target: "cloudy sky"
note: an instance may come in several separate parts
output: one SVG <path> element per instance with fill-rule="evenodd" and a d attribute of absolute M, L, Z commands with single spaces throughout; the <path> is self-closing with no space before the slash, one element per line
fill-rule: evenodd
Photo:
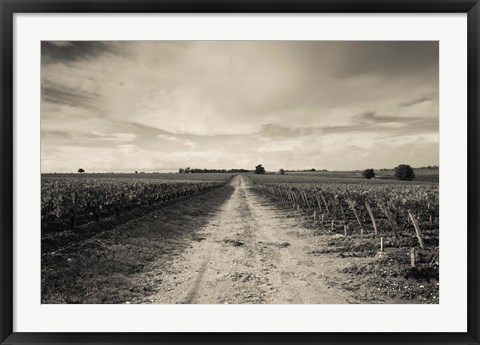
<path fill-rule="evenodd" d="M 82 168 L 88 171 L 169 171 L 188 166 L 196 168 L 252 168 L 261 162 L 268 170 L 310 168 L 336 170 L 393 167 L 401 163 L 419 166 L 438 164 L 438 42 L 221 41 L 128 41 L 122 42 L 42 42 L 42 98 L 41 111 L 43 172 L 70 172 Z"/>

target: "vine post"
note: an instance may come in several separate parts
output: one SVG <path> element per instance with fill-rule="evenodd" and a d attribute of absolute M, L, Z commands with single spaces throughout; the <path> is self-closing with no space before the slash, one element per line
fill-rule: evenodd
<path fill-rule="evenodd" d="M 396 239 L 399 240 L 399 236 L 397 232 L 397 227 L 396 223 L 387 206 L 385 203 L 382 203 L 381 205 L 385 214 L 387 217 L 391 226 L 393 232 Z"/>
<path fill-rule="evenodd" d="M 421 248 L 424 249 L 424 243 L 421 232 L 420 228 L 416 219 L 410 210 L 409 209 L 408 214 L 410 219 L 415 229 L 416 235 L 419 242 Z"/>
<path fill-rule="evenodd" d="M 353 212 L 361 229 L 361 236 L 363 236 L 363 225 L 360 218 L 358 213 L 353 202 L 354 201 L 348 200 L 349 205 Z"/>
<path fill-rule="evenodd" d="M 410 255 L 411 267 L 414 268 L 416 267 L 416 250 L 413 246 L 411 249 L 410 247 Z"/>
<path fill-rule="evenodd" d="M 376 223 L 373 212 L 368 202 L 365 202 L 365 205 L 371 219 L 373 228 L 374 228 L 374 233 L 376 237 L 378 235 L 378 231 Z"/>

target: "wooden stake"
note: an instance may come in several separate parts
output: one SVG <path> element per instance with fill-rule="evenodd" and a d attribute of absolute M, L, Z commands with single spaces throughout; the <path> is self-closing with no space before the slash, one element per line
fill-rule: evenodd
<path fill-rule="evenodd" d="M 411 211 L 408 211 L 409 216 L 414 226 L 416 233 L 417 238 L 419 242 L 421 248 L 424 249 L 424 243 L 422 238 L 421 231 L 418 225 L 417 221 Z"/>
<path fill-rule="evenodd" d="M 324 203 L 325 207 L 327 211 L 327 213 L 330 213 L 328 205 L 324 196 L 323 197 L 323 193 L 320 192 L 320 195 Z"/>
<path fill-rule="evenodd" d="M 396 223 L 391 214 L 387 206 L 384 203 L 380 205 L 382 206 L 384 212 L 388 219 L 392 228 L 392 230 L 396 239 L 399 239 L 399 236 L 397 232 L 397 228 Z"/>
<path fill-rule="evenodd" d="M 334 221 L 332 218 L 331 225 L 331 230 L 334 231 Z"/>
<path fill-rule="evenodd" d="M 430 265 L 432 265 L 438 257 L 439 255 L 439 249 L 437 249 L 437 251 L 433 258 L 432 259 L 430 263 Z"/>
<path fill-rule="evenodd" d="M 306 203 L 307 207 L 310 207 L 310 203 L 309 202 L 308 197 L 304 191 L 303 193 L 304 199 Z"/>
<path fill-rule="evenodd" d="M 365 202 L 365 205 L 371 219 L 374 230 L 375 237 L 376 235 L 377 237 L 378 233 L 376 222 L 374 217 L 373 212 L 368 202 Z"/>
<path fill-rule="evenodd" d="M 349 205 L 352 210 L 353 211 L 359 225 L 361 229 L 362 235 L 363 233 L 363 225 L 356 209 L 353 202 L 350 200 L 348 200 Z"/>
<path fill-rule="evenodd" d="M 344 220 L 345 224 L 348 224 L 348 219 L 347 221 L 346 215 L 341 201 L 339 198 L 339 203 L 342 216 L 343 220 Z"/>
<path fill-rule="evenodd" d="M 336 207 L 335 199 L 336 198 L 332 197 L 331 208 L 332 206 L 332 213 L 334 218 L 337 218 L 337 214 Z"/>
<path fill-rule="evenodd" d="M 348 226 L 346 225 L 344 225 L 344 236 L 346 237 L 348 233 Z"/>
<path fill-rule="evenodd" d="M 315 197 L 319 208 L 319 212 L 322 212 L 322 208 L 320 199 L 319 198 L 317 194 Z"/>
<path fill-rule="evenodd" d="M 313 215 L 313 219 L 316 220 L 316 210 L 314 210 Z"/>
<path fill-rule="evenodd" d="M 380 252 L 383 252 L 384 250 L 384 239 L 382 236 L 380 239 Z"/>
<path fill-rule="evenodd" d="M 411 263 L 411 267 L 414 268 L 416 267 L 415 263 L 416 259 L 416 251 L 414 247 L 413 247 L 411 248 L 410 249 L 410 255 Z"/>

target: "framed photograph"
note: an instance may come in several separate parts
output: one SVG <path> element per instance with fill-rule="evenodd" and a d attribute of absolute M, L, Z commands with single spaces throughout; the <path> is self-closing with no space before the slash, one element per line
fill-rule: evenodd
<path fill-rule="evenodd" d="M 152 344 L 189 343 L 478 344 L 479 152 L 479 1 L 191 1 L 38 1 L 1 1 L 1 225 L 0 344 Z"/>

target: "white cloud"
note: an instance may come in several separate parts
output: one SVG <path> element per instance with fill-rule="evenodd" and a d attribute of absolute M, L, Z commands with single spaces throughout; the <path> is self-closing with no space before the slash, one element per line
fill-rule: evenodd
<path fill-rule="evenodd" d="M 158 138 L 166 140 L 170 142 L 177 143 L 189 147 L 190 149 L 194 149 L 195 148 L 197 144 L 187 139 L 181 139 L 177 137 L 167 135 L 163 134 L 161 134 L 157 135 Z"/>
<path fill-rule="evenodd" d="M 97 140 L 111 142 L 130 142 L 135 140 L 136 136 L 135 134 L 129 133 L 113 133 L 107 134 L 100 132 L 94 131 L 89 132 L 95 136 L 97 137 L 93 140 Z"/>
<path fill-rule="evenodd" d="M 239 42 L 114 42 L 82 46 L 74 42 L 52 42 L 53 47 L 43 46 L 42 56 L 47 56 L 42 66 L 42 154 L 46 157 L 41 169 L 69 170 L 81 163 L 91 169 L 131 169 L 131 164 L 143 166 L 146 170 L 187 166 L 226 168 L 252 167 L 261 161 L 275 169 L 314 167 L 334 169 L 361 168 L 368 166 L 389 167 L 397 160 L 404 161 L 410 157 L 403 150 L 416 151 L 415 161 L 422 165 L 438 164 L 438 136 L 438 43 L 298 42 Z M 93 159 L 92 150 L 98 153 Z"/>

